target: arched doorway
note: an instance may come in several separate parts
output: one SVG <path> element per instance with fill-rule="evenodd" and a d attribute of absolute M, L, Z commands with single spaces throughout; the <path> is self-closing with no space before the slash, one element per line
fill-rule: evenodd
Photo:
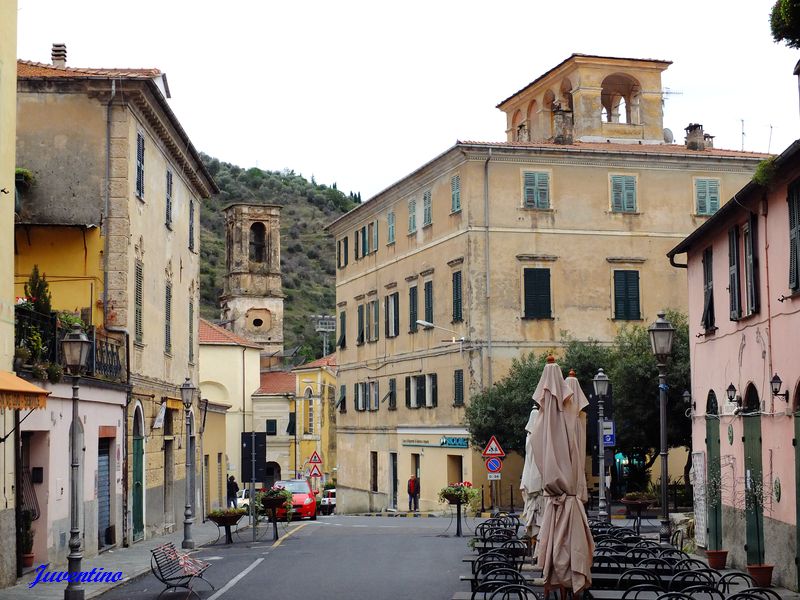
<path fill-rule="evenodd" d="M 134 412 L 133 427 L 133 453 L 132 510 L 133 532 L 133 541 L 137 541 L 144 538 L 144 488 L 143 484 L 144 466 L 144 430 L 143 415 L 141 406 L 137 405 Z"/>
<path fill-rule="evenodd" d="M 761 492 L 763 483 L 762 472 L 761 427 L 761 413 L 760 400 L 755 386 L 751 383 L 746 388 L 742 417 L 743 417 L 744 440 L 743 438 L 745 478 L 744 484 L 746 529 L 746 548 L 748 564 L 763 564 L 764 560 L 763 500 Z"/>
<path fill-rule="evenodd" d="M 706 409 L 706 437 L 707 459 L 706 495 L 707 511 L 707 550 L 718 550 L 722 548 L 722 509 L 721 486 L 720 445 L 720 425 L 717 399 L 713 390 L 708 393 Z"/>
<path fill-rule="evenodd" d="M 266 479 L 265 483 L 266 487 L 272 487 L 277 481 L 281 480 L 281 468 L 279 464 L 271 461 L 266 464 Z"/>

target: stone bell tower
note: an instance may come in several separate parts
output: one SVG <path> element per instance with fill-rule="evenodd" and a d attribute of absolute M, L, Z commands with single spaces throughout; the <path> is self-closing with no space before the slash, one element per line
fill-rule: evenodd
<path fill-rule="evenodd" d="M 224 208 L 226 232 L 226 271 L 223 294 L 220 298 L 221 317 L 226 327 L 235 333 L 260 345 L 268 352 L 283 351 L 283 321 L 284 315 L 280 260 L 280 206 L 259 204 L 234 204 Z"/>

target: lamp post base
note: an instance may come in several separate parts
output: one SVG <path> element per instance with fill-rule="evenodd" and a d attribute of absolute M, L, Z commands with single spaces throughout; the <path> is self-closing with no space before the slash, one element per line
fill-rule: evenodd
<path fill-rule="evenodd" d="M 83 588 L 77 589 L 71 589 L 67 588 L 64 592 L 64 600 L 85 600 L 85 591 Z"/>
<path fill-rule="evenodd" d="M 662 518 L 660 522 L 659 535 L 659 541 L 662 543 L 669 543 L 670 541 L 671 532 L 670 521 Z"/>

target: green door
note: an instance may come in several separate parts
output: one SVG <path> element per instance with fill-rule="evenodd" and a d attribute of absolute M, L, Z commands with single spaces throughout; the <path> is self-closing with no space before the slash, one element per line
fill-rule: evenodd
<path fill-rule="evenodd" d="M 143 539 L 144 535 L 143 502 L 143 467 L 144 439 L 141 437 L 133 437 L 133 480 L 132 499 L 133 537 L 134 541 Z"/>
<path fill-rule="evenodd" d="M 712 391 L 708 397 L 706 424 L 707 470 L 706 500 L 707 506 L 707 548 L 711 550 L 718 550 L 722 548 L 722 521 L 721 488 L 720 445 L 720 422 L 718 417 L 717 403 Z"/>
<path fill-rule="evenodd" d="M 800 412 L 796 408 L 795 412 L 794 423 L 795 431 L 794 435 L 795 439 L 795 468 L 796 498 L 800 498 L 800 440 Z M 800 589 L 800 502 L 796 502 L 796 535 L 797 539 L 795 565 L 796 563 L 798 589 Z M 797 396 L 795 402 L 798 402 Z"/>
<path fill-rule="evenodd" d="M 746 543 L 747 564 L 763 564 L 764 558 L 763 504 L 762 484 L 763 486 L 762 473 L 761 432 L 760 414 L 757 412 L 743 415 L 744 432 L 745 476 Z"/>

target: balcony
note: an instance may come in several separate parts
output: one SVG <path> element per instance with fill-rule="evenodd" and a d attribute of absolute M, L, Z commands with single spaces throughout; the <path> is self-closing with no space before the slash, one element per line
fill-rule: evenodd
<path fill-rule="evenodd" d="M 60 342 L 70 329 L 66 324 L 61 322 L 55 312 L 48 315 L 39 313 L 24 305 L 18 305 L 15 309 L 15 348 L 27 348 L 29 356 L 22 352 L 20 356 L 15 355 L 15 369 L 29 372 L 39 379 L 49 378 L 51 382 L 58 379 L 52 365 L 64 366 L 60 353 Z M 91 325 L 84 330 L 92 344 L 85 376 L 110 382 L 121 383 L 126 381 L 127 355 L 123 336 L 100 331 Z M 42 378 L 43 371 L 48 375 Z"/>

